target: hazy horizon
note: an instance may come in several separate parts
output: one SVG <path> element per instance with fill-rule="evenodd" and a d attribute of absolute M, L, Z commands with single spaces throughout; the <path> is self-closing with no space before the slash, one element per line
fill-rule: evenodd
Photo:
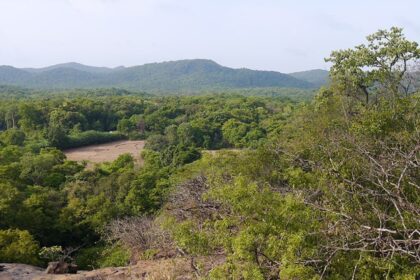
<path fill-rule="evenodd" d="M 401 1 L 398 5 L 390 0 L 364 2 L 357 0 L 347 3 L 329 0 L 316 3 L 308 0 L 294 1 L 284 1 L 264 0 L 260 1 L 240 0 L 227 1 L 157 0 L 43 0 L 36 1 L 24 0 L 0 0 L 0 65 L 9 65 L 21 68 L 38 68 L 62 63 L 75 62 L 91 66 L 106 67 L 131 66 L 149 63 L 187 59 L 210 59 L 226 67 L 277 71 L 285 73 L 315 69 L 327 69 L 324 59 L 332 50 L 352 47 L 363 42 L 366 35 L 376 31 L 394 26 L 402 27 L 408 39 L 420 41 L 420 19 L 417 14 L 420 9 L 420 2 L 412 0 Z"/>
<path fill-rule="evenodd" d="M 186 60 L 210 60 L 224 67 L 228 67 L 234 69 L 247 69 L 261 71 L 271 71 L 280 72 L 280 71 L 268 69 L 255 69 L 244 67 L 230 67 L 208 58 L 194 58 L 188 59 L 171 60 L 163 61 L 150 62 L 142 64 L 126 66 L 123 65 L 115 66 L 87 65 L 89 64 L 80 63 L 76 61 L 71 61 L 54 64 L 36 67 L 19 67 L 12 65 L 0 64 L 0 66 L 11 66 L 18 69 L 40 69 L 57 66 L 63 66 L 67 64 L 73 64 L 73 63 L 85 66 L 92 67 L 105 68 L 112 69 L 121 68 L 119 67 L 127 68 L 146 65 L 146 64 L 165 63 L 170 62 L 174 62 Z M 282 72 L 280 73 L 290 74 L 298 72 L 301 72 L 315 70 L 323 70 L 328 71 L 328 69 L 316 68 L 313 68 L 309 69 L 305 69 L 300 71 L 286 72 Z"/>

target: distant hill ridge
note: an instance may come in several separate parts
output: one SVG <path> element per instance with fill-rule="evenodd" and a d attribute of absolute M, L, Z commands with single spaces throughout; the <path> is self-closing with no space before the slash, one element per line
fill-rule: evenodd
<path fill-rule="evenodd" d="M 317 87 L 319 87 L 328 83 L 329 77 L 329 71 L 319 69 L 315 69 L 313 70 L 303 71 L 299 72 L 289 73 L 289 75 L 295 78 L 308 82 Z"/>
<path fill-rule="evenodd" d="M 111 68 L 89 66 L 73 62 L 55 65 L 42 68 L 17 68 L 10 66 L 0 66 L 0 84 L 42 89 L 102 88 L 115 87 L 133 90 L 152 91 L 187 91 L 221 89 L 258 88 L 278 87 L 308 89 L 320 87 L 322 78 L 329 73 L 324 70 L 316 70 L 288 74 L 272 71 L 262 71 L 243 68 L 237 69 L 222 66 L 211 60 L 203 59 L 192 59 L 146 64 L 140 66 Z"/>

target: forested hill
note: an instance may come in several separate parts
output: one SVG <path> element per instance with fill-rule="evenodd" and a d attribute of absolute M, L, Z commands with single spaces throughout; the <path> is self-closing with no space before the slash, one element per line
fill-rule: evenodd
<path fill-rule="evenodd" d="M 313 70 L 303 71 L 299 72 L 289 73 L 289 75 L 295 78 L 308 82 L 317 87 L 319 87 L 328 83 L 329 77 L 329 71 L 320 69 L 315 69 Z"/>
<path fill-rule="evenodd" d="M 41 68 L 17 68 L 9 66 L 0 66 L 0 84 L 19 86 L 30 88 L 47 89 L 97 88 L 116 87 L 133 90 L 154 91 L 190 91 L 220 89 L 259 88 L 280 87 L 305 89 L 319 87 L 318 83 L 313 83 L 283 73 L 271 71 L 259 71 L 247 69 L 235 69 L 222 66 L 211 60 L 199 59 L 183 60 L 159 63 L 152 63 L 139 66 L 110 68 L 88 66 L 76 63 L 67 63 Z"/>

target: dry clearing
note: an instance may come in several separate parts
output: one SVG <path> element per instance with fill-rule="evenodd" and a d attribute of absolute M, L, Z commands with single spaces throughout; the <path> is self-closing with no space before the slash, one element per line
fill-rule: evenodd
<path fill-rule="evenodd" d="M 65 150 L 64 152 L 67 157 L 67 159 L 80 162 L 84 160 L 88 162 L 88 166 L 93 166 L 93 164 L 111 161 L 117 159 L 119 155 L 127 153 L 132 154 L 138 164 L 142 164 L 143 162 L 140 154 L 144 147 L 145 141 L 141 140 L 135 141 L 122 140 L 103 144 L 93 145 L 82 147 Z"/>

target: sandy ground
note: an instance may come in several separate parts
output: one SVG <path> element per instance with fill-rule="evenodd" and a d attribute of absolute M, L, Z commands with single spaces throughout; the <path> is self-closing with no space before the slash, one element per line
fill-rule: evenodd
<path fill-rule="evenodd" d="M 75 161 L 81 161 L 86 160 L 91 165 L 99 163 L 116 160 L 120 154 L 129 153 L 136 159 L 137 163 L 141 165 L 143 161 L 140 154 L 143 149 L 145 144 L 145 140 L 131 141 L 127 140 L 123 140 L 97 145 L 93 145 L 71 149 L 65 150 L 64 152 L 67 157 L 67 159 Z"/>

